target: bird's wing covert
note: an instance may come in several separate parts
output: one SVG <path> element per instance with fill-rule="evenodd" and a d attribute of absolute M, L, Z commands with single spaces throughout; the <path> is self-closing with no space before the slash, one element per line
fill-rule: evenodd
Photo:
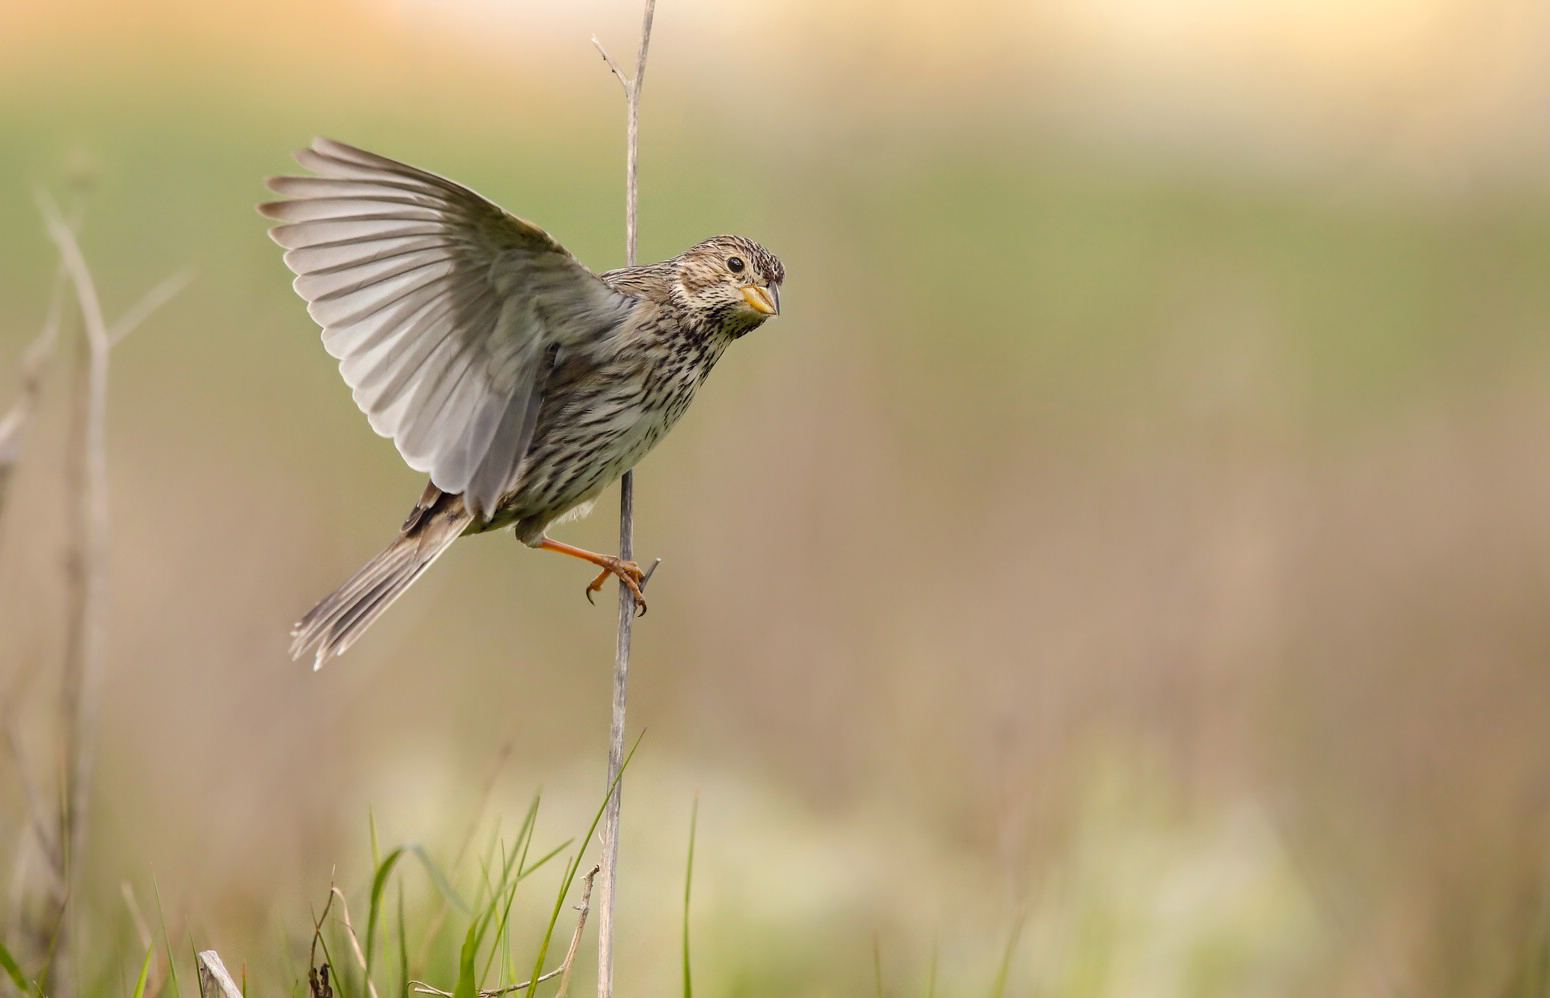
<path fill-rule="evenodd" d="M 512 485 L 531 438 L 548 368 L 567 347 L 601 335 L 621 319 L 630 299 L 613 291 L 540 228 L 507 213 L 479 195 L 442 177 L 321 137 L 295 157 L 318 176 L 271 178 L 271 189 L 292 199 L 260 205 L 260 212 L 283 223 L 271 230 L 312 317 L 321 325 L 324 344 L 376 433 L 392 438 L 405 461 L 446 493 L 461 493 L 477 515 L 491 516 L 498 497 Z"/>

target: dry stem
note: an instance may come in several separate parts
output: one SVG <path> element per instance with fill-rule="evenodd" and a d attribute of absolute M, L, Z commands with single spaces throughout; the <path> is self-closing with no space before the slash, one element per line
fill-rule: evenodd
<path fill-rule="evenodd" d="M 622 788 L 618 781 L 624 757 L 624 735 L 630 649 L 635 607 L 631 592 L 621 581 L 611 724 L 608 779 L 610 790 L 603 821 L 603 879 L 599 913 L 598 998 L 611 998 L 616 877 Z M 626 181 L 626 266 L 637 264 L 638 200 L 638 147 L 640 100 L 656 0 L 646 0 L 635 73 L 629 78 L 596 37 L 592 40 L 625 91 L 627 120 Z M 620 557 L 625 560 L 633 559 L 633 471 L 628 471 L 621 477 Z"/>
<path fill-rule="evenodd" d="M 66 918 L 67 904 L 77 885 L 84 844 L 98 698 L 96 677 L 102 661 L 107 547 L 106 398 L 110 350 L 179 291 L 188 278 L 185 272 L 160 283 L 111 327 L 105 322 L 95 284 L 76 237 L 80 211 L 68 221 L 51 200 L 40 192 L 37 198 L 49 237 L 60 256 L 45 323 L 18 363 L 20 393 L 10 409 L 0 415 L 0 516 L 6 512 L 9 489 L 40 402 L 45 376 L 63 330 L 67 290 L 72 290 L 82 323 L 83 341 L 77 360 L 70 490 L 75 500 L 75 521 L 70 530 L 73 545 L 66 567 L 68 610 L 67 645 L 59 700 L 61 749 L 60 801 L 57 807 L 46 807 L 25 754 L 17 717 L 24 691 L 41 667 L 23 670 L 0 695 L 0 730 L 19 775 L 28 820 L 47 874 L 46 903 L 53 909 L 31 926 L 41 952 L 47 953 L 51 988 L 62 995 L 71 992 L 71 936 Z M 26 869 L 23 852 L 18 851 L 17 870 Z M 22 889 L 20 875 L 16 882 L 18 908 Z"/>
<path fill-rule="evenodd" d="M 38 845 L 46 861 L 46 868 L 50 877 L 50 890 L 56 899 L 63 898 L 66 893 L 63 856 L 58 851 L 56 833 L 47 823 L 50 812 L 44 809 L 41 795 L 33 778 L 14 718 L 7 716 L 4 725 L 7 745 L 20 779 L 24 800 Z"/>
<path fill-rule="evenodd" d="M 330 892 L 324 908 L 315 920 L 313 937 L 309 952 L 308 967 L 314 969 L 317 965 L 317 948 L 321 938 L 322 929 L 337 893 L 331 881 Z"/>
<path fill-rule="evenodd" d="M 64 803 L 57 846 L 63 862 L 64 896 L 59 899 L 62 916 L 65 899 L 75 891 L 84 843 L 98 704 L 98 681 L 104 646 L 108 512 L 106 465 L 106 405 L 110 340 L 93 280 L 73 232 L 51 202 L 42 202 L 47 227 L 75 290 L 83 325 L 84 349 L 78 359 L 76 395 L 77 459 L 75 548 L 68 563 L 69 618 L 67 648 L 61 687 L 61 712 L 65 719 L 65 753 Z M 68 921 L 62 917 L 55 938 L 54 966 L 57 974 L 71 966 Z M 71 988 L 61 974 L 58 986 L 67 993 Z"/>
<path fill-rule="evenodd" d="M 78 435 L 73 488 L 76 498 L 75 548 L 68 562 L 69 619 L 60 706 L 64 722 L 64 782 L 58 834 L 47 852 L 56 868 L 56 901 L 61 915 L 54 943 L 55 988 L 64 994 L 71 989 L 65 975 L 71 965 L 68 924 L 64 917 L 65 900 L 75 892 L 84 847 L 100 684 L 97 679 L 103 660 L 106 608 L 106 567 L 108 548 L 108 504 L 106 460 L 106 408 L 110 349 L 179 289 L 186 278 L 180 276 L 159 285 L 111 329 L 106 323 L 93 279 L 71 226 L 47 196 L 38 196 L 48 234 L 57 247 L 62 268 L 74 290 L 85 338 L 78 362 L 74 417 Z"/>
<path fill-rule="evenodd" d="M 330 884 L 331 895 L 337 896 L 340 902 L 342 910 L 342 918 L 354 954 L 358 963 L 362 970 L 368 992 L 372 998 L 378 998 L 378 993 L 369 975 L 367 962 L 350 918 L 347 900 L 342 892 L 335 884 Z"/>
<path fill-rule="evenodd" d="M 243 998 L 242 993 L 224 966 L 215 950 L 200 951 L 197 956 L 200 993 L 207 998 Z"/>

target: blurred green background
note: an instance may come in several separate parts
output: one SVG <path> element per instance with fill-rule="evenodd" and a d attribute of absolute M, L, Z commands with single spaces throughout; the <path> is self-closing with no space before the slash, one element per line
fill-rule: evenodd
<path fill-rule="evenodd" d="M 875 951 L 887 994 L 921 993 L 936 953 L 937 994 L 987 994 L 1010 938 L 1009 995 L 1541 995 L 1550 973 L 1550 182 L 1550 8 L 1530 0 L 1142 0 L 740 5 L 662 0 L 644 96 L 641 257 L 656 260 L 717 231 L 753 235 L 785 260 L 784 314 L 728 353 L 688 418 L 638 472 L 638 551 L 665 559 L 635 638 L 630 728 L 646 734 L 625 786 L 619 993 L 673 993 L 689 810 L 700 794 L 693 960 L 703 994 L 871 994 Z M 604 788 L 614 613 L 581 599 L 589 572 L 498 536 L 458 545 L 346 658 L 316 675 L 285 657 L 289 623 L 387 542 L 423 484 L 356 411 L 253 207 L 294 148 L 323 133 L 452 177 L 546 227 L 595 270 L 622 263 L 622 97 L 588 39 L 632 59 L 636 3 L 265 2 L 67 0 L 0 7 L 0 407 L 15 397 L 15 364 L 43 321 L 54 264 L 33 191 L 87 205 L 82 242 L 111 318 L 179 267 L 193 283 L 115 352 L 110 403 L 111 604 L 92 830 L 75 918 L 86 978 L 118 984 L 142 956 L 123 895 L 161 906 L 176 948 L 213 946 L 271 994 L 305 974 L 305 942 L 332 875 L 357 903 L 371 879 L 368 811 L 384 845 L 421 841 L 449 864 L 471 824 L 483 843 L 545 795 L 534 846 L 546 849 L 583 830 Z M 59 362 L 0 527 L 0 698 L 44 790 L 58 770 L 54 669 L 63 645 L 62 560 L 70 514 L 68 364 Z M 39 877 L 16 765 L 0 768 L 7 929 Z M 615 544 L 614 502 L 557 536 L 599 550 Z M 521 925 L 541 925 L 558 869 Z"/>

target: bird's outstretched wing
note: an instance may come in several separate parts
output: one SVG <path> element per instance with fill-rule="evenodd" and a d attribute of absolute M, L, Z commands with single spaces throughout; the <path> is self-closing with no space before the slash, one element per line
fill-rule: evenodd
<path fill-rule="evenodd" d="M 392 438 L 405 461 L 446 493 L 461 493 L 476 515 L 491 517 L 500 494 L 511 488 L 532 436 L 547 371 L 566 348 L 602 335 L 621 320 L 631 300 L 612 290 L 543 231 L 452 181 L 321 137 L 295 158 L 318 177 L 272 177 L 270 188 L 292 199 L 260 205 L 260 212 L 283 223 L 271 230 L 312 317 L 323 327 L 323 341 L 376 433 Z"/>

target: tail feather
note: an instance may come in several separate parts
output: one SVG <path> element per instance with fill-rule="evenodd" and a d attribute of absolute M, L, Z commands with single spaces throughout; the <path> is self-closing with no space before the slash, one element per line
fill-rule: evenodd
<path fill-rule="evenodd" d="M 458 497 L 438 493 L 432 498 L 430 489 L 398 537 L 351 578 L 311 609 L 293 628 L 292 657 L 297 659 L 315 648 L 314 670 L 319 669 L 328 659 L 343 654 L 388 607 L 458 538 L 472 519 Z"/>

